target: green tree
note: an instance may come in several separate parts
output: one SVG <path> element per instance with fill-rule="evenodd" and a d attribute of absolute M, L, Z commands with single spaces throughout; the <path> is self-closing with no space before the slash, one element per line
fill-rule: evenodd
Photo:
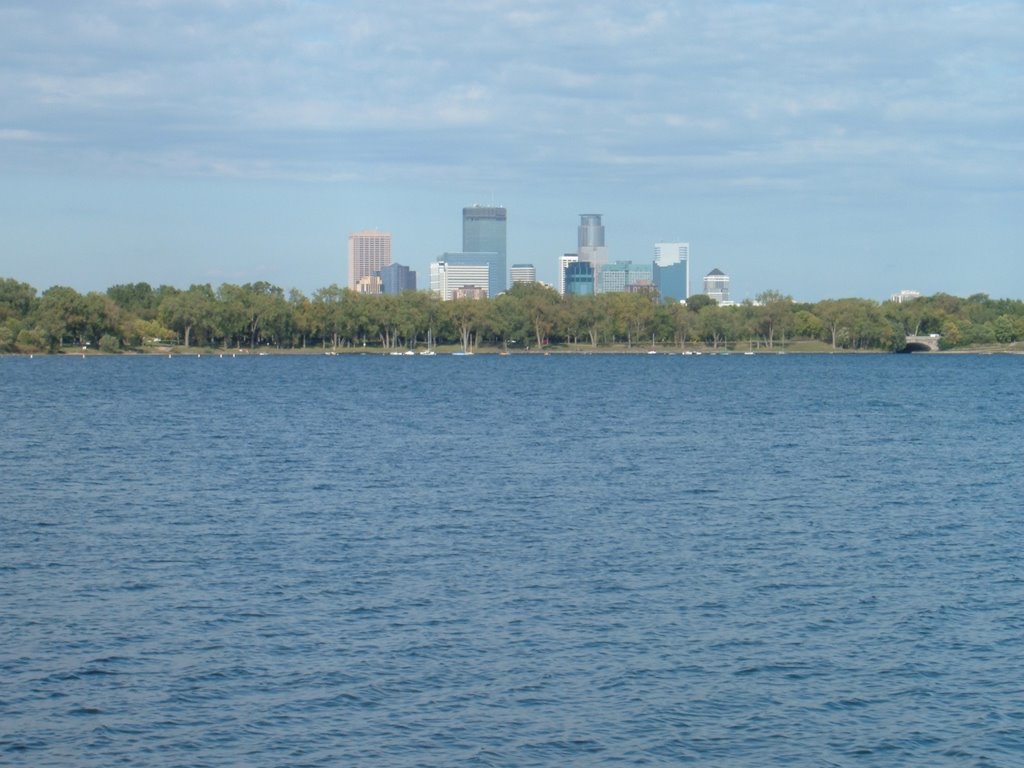
<path fill-rule="evenodd" d="M 160 299 L 149 283 L 143 282 L 114 285 L 107 289 L 106 294 L 114 303 L 124 311 L 140 318 L 148 320 L 155 319 Z"/>
<path fill-rule="evenodd" d="M 675 303 L 667 305 L 668 313 L 674 341 L 681 349 L 685 349 L 686 342 L 690 338 L 698 317 L 697 312 L 688 304 Z"/>
<path fill-rule="evenodd" d="M 703 307 L 698 313 L 698 332 L 705 343 L 710 343 L 713 349 L 717 349 L 721 345 L 726 343 L 733 326 L 728 312 L 729 308 L 721 307 L 713 303 Z"/>
<path fill-rule="evenodd" d="M 529 323 L 537 349 L 542 349 L 554 328 L 559 312 L 560 298 L 556 291 L 539 283 L 520 283 L 515 285 L 507 293 L 511 300 L 517 303 L 522 314 Z"/>
<path fill-rule="evenodd" d="M 98 347 L 100 351 L 109 354 L 121 352 L 121 346 L 119 338 L 111 334 L 103 334 L 99 340 Z"/>
<path fill-rule="evenodd" d="M 160 341 L 165 341 L 175 337 L 175 331 L 163 325 L 157 320 L 147 320 L 140 318 L 133 318 L 127 325 L 126 339 L 129 345 L 144 345 Z"/>
<path fill-rule="evenodd" d="M 602 294 L 598 296 L 590 295 L 566 295 L 565 301 L 569 318 L 568 323 L 587 335 L 592 348 L 597 348 L 602 331 L 607 323 L 608 309 L 605 298 L 609 294 Z"/>
<path fill-rule="evenodd" d="M 493 336 L 507 350 L 510 342 L 525 340 L 527 345 L 532 332 L 525 304 L 510 291 L 499 295 L 491 303 L 491 310 L 487 315 L 487 332 Z"/>
<path fill-rule="evenodd" d="M 632 293 L 625 292 L 602 294 L 610 309 L 610 319 L 613 324 L 613 332 L 618 335 L 624 336 L 627 343 L 627 348 L 631 348 L 633 344 L 648 337 L 655 314 L 656 300 L 646 293 Z"/>
<path fill-rule="evenodd" d="M 690 310 L 695 313 L 699 313 L 703 307 L 717 305 L 715 300 L 705 294 L 694 294 L 687 299 L 686 303 Z"/>
<path fill-rule="evenodd" d="M 225 306 L 223 319 L 226 325 L 233 328 L 233 334 L 242 330 L 247 339 L 250 349 L 255 348 L 256 344 L 263 339 L 261 332 L 265 332 L 271 339 L 279 344 L 286 327 L 283 323 L 287 314 L 287 303 L 282 289 L 265 281 L 261 281 L 240 286 L 225 284 L 221 286 L 220 297 Z M 241 330 L 237 327 L 241 322 Z"/>
<path fill-rule="evenodd" d="M 1 278 L 0 283 L 0 323 L 10 319 L 24 320 L 32 311 L 37 301 L 35 288 L 28 284 L 7 278 Z"/>
<path fill-rule="evenodd" d="M 766 344 L 769 349 L 773 348 L 776 333 L 784 333 L 790 318 L 790 313 L 793 302 L 791 297 L 776 290 L 767 290 L 757 295 L 756 300 L 760 306 L 756 308 L 755 318 L 756 328 L 759 333 L 764 339 Z"/>
<path fill-rule="evenodd" d="M 439 297 L 427 291 L 406 291 L 399 296 L 402 315 L 399 324 L 400 331 L 410 344 L 410 346 L 415 346 L 420 336 L 424 337 L 428 342 L 432 344 L 443 310 Z"/>
<path fill-rule="evenodd" d="M 483 305 L 480 300 L 465 298 L 459 298 L 446 302 L 446 308 L 447 314 L 458 335 L 461 348 L 463 352 L 473 351 L 474 341 L 474 335 L 481 320 Z"/>
<path fill-rule="evenodd" d="M 33 314 L 36 328 L 42 332 L 50 348 L 58 348 L 64 345 L 64 340 L 68 337 L 80 344 L 84 341 L 89 328 L 88 308 L 83 297 L 72 288 L 63 286 L 54 286 L 44 291 L 35 307 Z"/>
<path fill-rule="evenodd" d="M 193 328 L 212 329 L 216 316 L 216 296 L 210 284 L 193 284 L 187 291 L 168 295 L 161 303 L 158 309 L 158 317 L 160 321 L 183 337 L 185 348 L 190 346 Z"/>
<path fill-rule="evenodd" d="M 960 345 L 963 339 L 959 323 L 952 319 L 948 319 L 944 325 L 942 331 L 941 338 L 939 343 L 940 349 L 950 349 Z"/>
<path fill-rule="evenodd" d="M 320 334 L 325 347 L 329 338 L 333 349 L 337 349 L 341 338 L 343 328 L 342 315 L 342 302 L 345 296 L 344 290 L 335 284 L 314 291 L 311 303 L 315 327 Z"/>
<path fill-rule="evenodd" d="M 293 288 L 289 293 L 288 301 L 289 313 L 292 319 L 293 329 L 299 338 L 303 349 L 307 348 L 307 341 L 318 332 L 317 319 L 313 304 L 302 292 Z"/>
<path fill-rule="evenodd" d="M 792 331 L 794 336 L 798 338 L 811 339 L 818 339 L 822 334 L 824 330 L 824 325 L 820 319 L 811 311 L 807 309 L 800 309 L 793 315 L 792 322 Z"/>
<path fill-rule="evenodd" d="M 15 350 L 17 337 L 21 330 L 23 330 L 20 323 L 13 319 L 0 323 L 0 352 L 10 352 Z"/>
<path fill-rule="evenodd" d="M 1017 340 L 1017 325 L 1013 317 L 1007 314 L 1002 314 L 994 321 L 993 326 L 996 341 L 1004 344 L 1013 342 Z"/>
<path fill-rule="evenodd" d="M 41 352 L 53 348 L 48 339 L 46 333 L 38 329 L 21 329 L 17 336 L 15 343 L 15 347 L 19 352 L 26 353 L 32 353 Z"/>
<path fill-rule="evenodd" d="M 98 345 L 100 338 L 104 335 L 111 335 L 120 339 L 123 313 L 116 303 L 105 294 L 97 292 L 90 292 L 83 297 L 83 302 L 86 314 L 85 341 L 92 345 Z"/>

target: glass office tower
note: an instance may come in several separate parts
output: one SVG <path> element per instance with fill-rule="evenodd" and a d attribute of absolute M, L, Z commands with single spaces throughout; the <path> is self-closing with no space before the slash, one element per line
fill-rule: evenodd
<path fill-rule="evenodd" d="M 689 296 L 689 244 L 677 242 L 660 242 L 655 244 L 654 277 L 654 282 L 662 299 L 686 300 Z"/>
<path fill-rule="evenodd" d="M 595 291 L 595 274 L 593 265 L 589 262 L 584 261 L 570 262 L 564 269 L 564 286 L 566 295 L 593 295 Z"/>
<path fill-rule="evenodd" d="M 507 210 L 503 207 L 473 205 L 463 209 L 463 253 L 494 254 L 492 258 L 488 295 L 492 298 L 505 291 L 507 286 L 507 255 L 506 236 Z"/>

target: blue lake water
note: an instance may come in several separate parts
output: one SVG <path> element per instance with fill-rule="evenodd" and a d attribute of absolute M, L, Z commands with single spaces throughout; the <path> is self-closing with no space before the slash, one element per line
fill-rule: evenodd
<path fill-rule="evenodd" d="M 1024 765 L 1024 358 L 991 356 L 640 356 L 518 357 L 0 358 L 0 766 L 447 766 L 676 765 L 757 766 Z"/>

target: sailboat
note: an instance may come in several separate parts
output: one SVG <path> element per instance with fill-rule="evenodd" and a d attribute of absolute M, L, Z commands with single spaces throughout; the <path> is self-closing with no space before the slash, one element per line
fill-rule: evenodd
<path fill-rule="evenodd" d="M 436 354 L 433 348 L 432 334 L 432 330 L 428 328 L 427 349 L 418 353 L 422 356 L 435 356 Z"/>

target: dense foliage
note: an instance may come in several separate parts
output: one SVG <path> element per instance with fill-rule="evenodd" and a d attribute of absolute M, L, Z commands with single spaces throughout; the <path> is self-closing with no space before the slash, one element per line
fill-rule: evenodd
<path fill-rule="evenodd" d="M 356 346 L 401 349 L 433 342 L 471 348 L 481 344 L 520 349 L 535 349 L 554 344 L 594 347 L 611 344 L 702 344 L 712 348 L 754 346 L 770 349 L 789 341 L 815 339 L 835 349 L 893 350 L 904 346 L 906 335 L 941 334 L 943 348 L 1024 341 L 1024 301 L 994 300 L 981 293 L 964 299 L 941 293 L 899 304 L 851 298 L 800 304 L 774 290 L 759 294 L 756 302 L 720 308 L 705 296 L 695 296 L 685 305 L 674 302 L 661 303 L 648 294 L 628 293 L 562 297 L 541 284 L 521 284 L 493 299 L 443 302 L 426 292 L 378 296 L 363 295 L 334 285 L 317 290 L 311 297 L 266 283 L 193 285 L 186 290 L 143 283 L 116 285 L 104 292 L 81 294 L 69 287 L 53 286 L 39 295 L 33 286 L 10 279 L 0 279 L 0 352 L 53 352 L 68 344 L 111 351 L 169 345 L 233 348 L 339 348 Z"/>

